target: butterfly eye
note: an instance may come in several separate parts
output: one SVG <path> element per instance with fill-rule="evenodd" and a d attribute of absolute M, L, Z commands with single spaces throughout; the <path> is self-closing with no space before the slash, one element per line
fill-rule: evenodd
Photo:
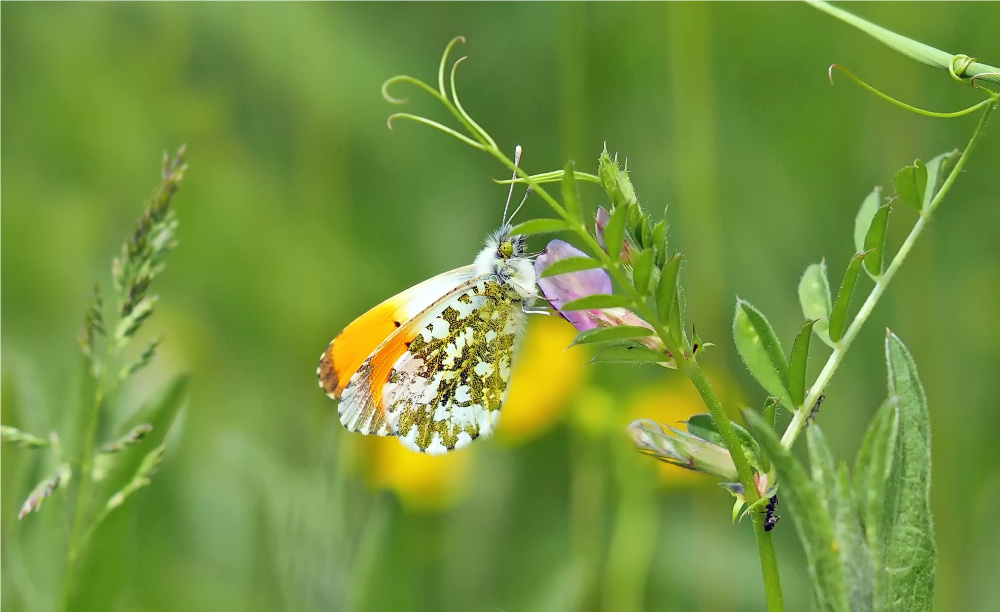
<path fill-rule="evenodd" d="M 509 241 L 505 241 L 499 245 L 498 252 L 499 256 L 504 259 L 507 259 L 511 257 L 513 253 L 513 244 Z"/>

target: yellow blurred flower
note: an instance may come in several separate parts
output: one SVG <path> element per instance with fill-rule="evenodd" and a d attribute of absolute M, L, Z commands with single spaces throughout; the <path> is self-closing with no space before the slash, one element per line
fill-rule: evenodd
<path fill-rule="evenodd" d="M 503 409 L 501 421 L 497 434 L 503 443 L 520 443 L 543 432 L 555 422 L 583 379 L 588 353 L 581 347 L 569 347 L 578 332 L 571 324 L 557 316 L 531 317 L 527 331 L 515 359 L 509 394 Z"/>
<path fill-rule="evenodd" d="M 394 491 L 405 505 L 413 510 L 432 511 L 446 508 L 459 499 L 464 491 L 468 475 L 471 470 L 474 451 L 466 450 L 434 456 L 410 451 L 393 437 L 373 437 L 362 440 L 370 483 L 375 488 Z"/>

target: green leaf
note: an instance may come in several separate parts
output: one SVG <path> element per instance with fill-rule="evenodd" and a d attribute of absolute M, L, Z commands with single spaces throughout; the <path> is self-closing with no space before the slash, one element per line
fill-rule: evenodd
<path fill-rule="evenodd" d="M 596 310 L 608 308 L 624 307 L 626 308 L 632 305 L 631 300 L 624 296 L 604 294 L 595 294 L 565 303 L 560 309 L 562 311 L 587 310 Z"/>
<path fill-rule="evenodd" d="M 875 414 L 867 430 L 855 460 L 853 492 L 854 500 L 867 530 L 871 514 L 868 510 L 869 498 L 869 490 L 873 475 L 877 480 L 876 486 L 881 487 L 883 475 L 881 470 L 872 470 L 876 455 L 881 456 L 880 465 L 884 462 L 885 451 L 884 447 L 887 439 L 887 429 L 890 425 L 890 409 L 887 401 Z"/>
<path fill-rule="evenodd" d="M 881 276 L 885 241 L 890 205 L 884 205 L 878 209 L 873 219 L 869 230 L 865 237 L 864 248 L 861 252 L 870 252 L 865 258 L 864 265 L 870 276 L 875 279 Z"/>
<path fill-rule="evenodd" d="M 873 609 L 874 573 L 871 554 L 858 517 L 858 512 L 851 496 L 851 485 L 846 465 L 841 463 L 837 475 L 834 496 L 836 507 L 834 518 L 834 533 L 844 574 L 850 608 L 852 612 L 869 612 Z"/>
<path fill-rule="evenodd" d="M 681 253 L 676 253 L 666 261 L 662 268 L 659 283 L 657 290 L 657 308 L 660 322 L 668 325 L 670 320 L 671 312 L 674 307 L 676 298 L 676 288 L 680 264 L 682 257 Z"/>
<path fill-rule="evenodd" d="M 652 336 L 655 332 L 649 327 L 621 325 L 612 327 L 598 327 L 580 332 L 573 341 L 572 345 L 588 344 L 617 341 Z"/>
<path fill-rule="evenodd" d="M 636 290 L 643 296 L 648 295 L 650 290 L 650 279 L 652 275 L 652 270 L 654 255 L 654 248 L 646 248 L 638 253 L 633 260 L 633 283 Z"/>
<path fill-rule="evenodd" d="M 788 509 L 805 552 L 807 567 L 813 586 L 816 609 L 824 611 L 848 611 L 848 606 L 843 571 L 835 544 L 833 522 L 807 473 L 795 457 L 783 447 L 773 430 L 760 415 L 748 410 L 744 412 L 747 427 L 776 467 L 780 484 L 780 501 Z"/>
<path fill-rule="evenodd" d="M 899 170 L 895 176 L 894 183 L 898 197 L 919 212 L 923 207 L 928 179 L 928 172 L 923 161 L 917 159 L 912 166 L 907 166 Z"/>
<path fill-rule="evenodd" d="M 526 221 L 513 227 L 510 231 L 510 235 L 525 235 L 551 233 L 565 231 L 571 229 L 570 225 L 561 219 L 552 219 L 540 218 Z"/>
<path fill-rule="evenodd" d="M 726 446 L 725 442 L 717 427 L 714 419 L 711 414 L 698 414 L 689 418 L 686 424 L 687 431 L 696 436 L 724 447 Z M 741 445 L 748 460 L 755 469 L 762 470 L 762 454 L 759 444 L 748 431 L 736 423 L 731 421 L 729 422 L 740 440 Z"/>
<path fill-rule="evenodd" d="M 812 329 L 821 340 L 832 348 L 836 347 L 835 343 L 831 341 L 828 330 L 830 314 L 832 310 L 830 286 L 827 276 L 825 261 L 808 266 L 800 281 L 798 288 L 799 299 L 804 316 L 807 320 L 818 320 Z"/>
<path fill-rule="evenodd" d="M 627 168 L 623 171 L 617 164 L 617 154 L 613 160 L 605 148 L 599 159 L 598 175 L 605 190 L 614 206 L 629 206 L 637 200 L 631 182 L 628 177 Z"/>
<path fill-rule="evenodd" d="M 826 509 L 830 516 L 834 516 L 834 512 L 836 501 L 835 493 L 836 479 L 835 464 L 832 454 L 818 425 L 812 424 L 806 430 L 808 452 L 813 484 Z"/>
<path fill-rule="evenodd" d="M 790 395 L 787 388 L 788 372 L 788 363 L 782 348 L 773 330 L 763 314 L 748 302 L 738 299 L 733 325 L 733 334 L 737 349 L 748 370 L 768 393 L 780 398 L 786 398 Z"/>
<path fill-rule="evenodd" d="M 624 363 L 663 363 L 672 361 L 671 357 L 663 352 L 656 351 L 638 343 L 628 343 L 609 346 L 600 350 L 590 361 L 592 363 L 601 362 Z"/>
<path fill-rule="evenodd" d="M 961 151 L 955 150 L 950 152 L 939 155 L 926 164 L 927 178 L 927 188 L 924 196 L 923 205 L 923 210 L 929 209 L 931 203 L 941 189 L 949 174 L 952 168 L 961 155 Z"/>
<path fill-rule="evenodd" d="M 544 278 L 569 273 L 598 268 L 602 267 L 602 263 L 590 257 L 580 256 L 576 256 L 557 260 L 543 270 L 539 278 Z"/>
<path fill-rule="evenodd" d="M 886 355 L 889 377 L 889 399 L 898 416 L 899 428 L 898 443 L 892 446 L 893 456 L 887 463 L 887 478 L 883 489 L 880 526 L 877 532 L 880 540 L 878 548 L 873 547 L 876 576 L 876 607 L 882 604 L 886 610 L 913 611 L 933 609 L 936 553 L 930 498 L 931 458 L 929 412 L 926 399 L 913 358 L 898 337 L 889 332 L 886 339 Z"/>
<path fill-rule="evenodd" d="M 629 206 L 625 205 L 614 208 L 611 212 L 609 221 L 605 230 L 604 239 L 607 252 L 611 257 L 613 261 L 618 261 L 622 252 L 625 230 L 625 223 L 628 216 Z"/>
<path fill-rule="evenodd" d="M 856 252 L 862 252 L 866 250 L 864 247 L 866 237 L 876 212 L 882 200 L 882 188 L 878 185 L 864 200 L 855 218 L 854 235 L 854 243 Z"/>
<path fill-rule="evenodd" d="M 658 267 L 662 266 L 666 258 L 666 221 L 660 221 L 652 228 L 652 240 L 658 256 L 655 265 Z"/>
<path fill-rule="evenodd" d="M 829 336 L 832 342 L 837 343 L 842 336 L 850 303 L 862 263 L 867 253 L 857 253 L 851 260 L 846 271 L 829 319 Z"/>
<path fill-rule="evenodd" d="M 809 348 L 812 330 L 817 320 L 811 320 L 806 322 L 794 341 L 789 361 L 788 378 L 788 389 L 793 406 L 801 406 L 805 397 L 805 380 L 807 369 Z"/>
<path fill-rule="evenodd" d="M 574 165 L 572 161 L 568 161 L 565 167 L 563 178 L 561 182 L 561 192 L 564 206 L 566 210 L 573 219 L 579 221 L 581 220 L 581 209 L 577 187 L 574 174 Z"/>
<path fill-rule="evenodd" d="M 668 332 L 673 340 L 679 345 L 686 346 L 686 338 L 684 330 L 685 311 L 685 307 L 683 287 L 679 284 L 676 284 L 674 294 L 667 324 Z"/>

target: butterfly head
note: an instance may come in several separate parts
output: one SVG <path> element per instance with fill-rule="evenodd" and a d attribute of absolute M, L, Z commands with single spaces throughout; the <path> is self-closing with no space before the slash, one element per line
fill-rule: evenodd
<path fill-rule="evenodd" d="M 516 288 L 525 296 L 535 293 L 535 277 L 533 263 L 526 256 L 526 237 L 522 235 L 510 235 L 511 226 L 506 224 L 497 231 L 488 237 L 485 245 L 477 257 L 475 262 L 478 274 L 492 275 Z"/>

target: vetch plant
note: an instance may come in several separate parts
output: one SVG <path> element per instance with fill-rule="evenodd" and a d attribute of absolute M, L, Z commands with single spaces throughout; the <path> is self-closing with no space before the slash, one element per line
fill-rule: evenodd
<path fill-rule="evenodd" d="M 50 456 L 39 460 L 57 467 L 30 492 L 17 518 L 29 521 L 29 515 L 55 503 L 63 504 L 69 525 L 60 608 L 67 610 L 79 607 L 76 601 L 81 561 L 106 519 L 142 487 L 148 486 L 164 456 L 164 440 L 184 401 L 188 377 L 182 375 L 167 383 L 151 400 L 135 409 L 118 406 L 123 384 L 154 361 L 160 340 L 155 338 L 137 350 L 131 347 L 144 324 L 154 313 L 159 296 L 150 293 L 151 283 L 163 272 L 169 252 L 176 246 L 177 221 L 171 205 L 187 169 L 183 146 L 173 158 L 164 153 L 161 181 L 143 207 L 143 213 L 111 265 L 112 303 L 106 305 L 100 283 L 96 283 L 84 313 L 84 326 L 78 340 L 83 359 L 81 405 L 62 437 L 53 431 L 46 439 L 5 425 L 0 430 L 3 442 L 25 448 L 47 451 Z M 123 432 L 114 438 L 109 425 L 113 413 L 129 415 Z M 68 440 L 65 450 L 60 441 Z"/>
<path fill-rule="evenodd" d="M 656 459 L 717 478 L 736 498 L 732 520 L 749 515 L 758 549 L 769 610 L 785 610 L 771 533 L 779 523 L 778 505 L 790 517 L 805 551 L 817 610 L 924 610 L 932 608 L 936 556 L 930 507 L 929 410 L 913 358 L 897 335 L 887 332 L 884 348 L 888 374 L 888 395 L 869 427 L 852 471 L 835 461 L 816 422 L 826 388 L 867 319 L 966 164 L 1000 98 L 983 84 L 1000 81 L 1000 70 L 963 55 L 952 56 L 869 23 L 824 3 L 812 2 L 818 8 L 856 26 L 907 56 L 948 71 L 954 79 L 986 95 L 985 100 L 955 113 L 926 112 L 888 97 L 837 65 L 851 79 L 899 107 L 933 117 L 955 117 L 979 111 L 981 118 L 966 147 L 903 167 L 893 179 L 894 196 L 887 198 L 878 187 L 863 201 L 855 219 L 854 256 L 844 264 L 839 283 L 831 284 L 825 260 L 807 267 L 797 288 L 805 322 L 787 351 L 764 314 L 746 300 L 737 298 L 733 326 L 734 344 L 745 365 L 767 395 L 761 410 L 744 411 L 745 428 L 731 421 L 698 362 L 707 346 L 688 322 L 681 276 L 683 256 L 668 240 L 666 213 L 656 216 L 640 201 L 625 165 L 606 150 L 600 154 L 595 174 L 580 172 L 571 161 L 561 170 L 531 175 L 516 165 L 461 105 L 454 82 L 461 58 L 448 68 L 450 51 L 462 38 L 451 40 L 440 61 L 437 88 L 411 76 L 394 76 L 383 85 L 383 95 L 392 103 L 406 103 L 388 94 L 389 87 L 404 82 L 424 90 L 446 108 L 461 126 L 461 131 L 416 114 L 396 113 L 388 121 L 403 119 L 428 125 L 496 158 L 549 205 L 555 216 L 525 221 L 513 229 L 513 234 L 568 234 L 576 244 L 553 239 L 535 261 L 539 288 L 551 307 L 580 331 L 573 343 L 595 345 L 594 361 L 656 364 L 676 370 L 692 381 L 709 413 L 690 418 L 683 429 L 645 419 L 633 422 L 628 432 L 639 451 Z M 578 187 L 581 182 L 601 185 L 608 201 L 590 221 L 584 214 Z M 917 216 L 901 247 L 893 255 L 885 242 L 890 220 L 906 217 Z M 816 379 L 807 380 L 807 357 L 817 350 L 813 336 L 832 350 Z M 805 430 L 811 467 L 807 470 L 789 451 Z M 791 421 L 781 434 L 774 429 L 779 408 L 792 412 Z M 870 286 L 859 311 L 852 314 L 852 296 Z M 558 182 L 560 200 L 545 187 Z"/>

